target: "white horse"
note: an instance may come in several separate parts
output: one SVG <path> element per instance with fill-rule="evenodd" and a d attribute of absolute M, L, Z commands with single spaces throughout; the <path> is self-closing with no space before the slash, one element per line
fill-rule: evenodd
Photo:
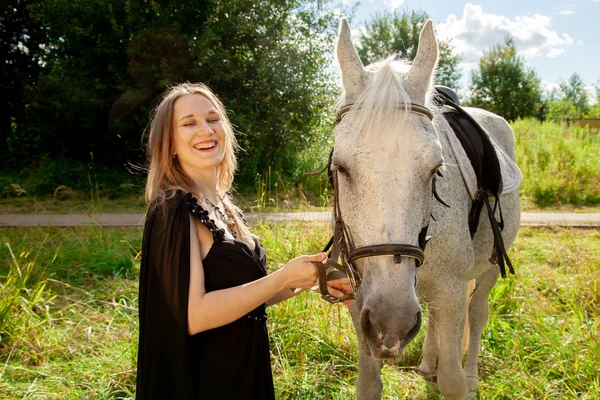
<path fill-rule="evenodd" d="M 468 214 L 472 203 L 448 141 L 450 128 L 437 106 L 432 102 L 434 73 L 438 57 L 438 48 L 431 21 L 427 21 L 420 34 L 418 53 L 412 65 L 391 58 L 364 68 L 352 43 L 348 23 L 342 19 L 337 48 L 343 83 L 342 105 L 355 104 L 334 129 L 334 149 L 331 168 L 338 171 L 339 209 L 357 247 L 387 243 L 417 244 L 419 233 L 428 223 L 432 238 L 426 249 L 424 264 L 416 269 L 416 259 L 405 257 L 398 265 L 390 255 L 364 258 L 356 262 L 362 277 L 362 284 L 350 309 L 359 342 L 359 374 L 357 386 L 357 399 L 380 399 L 382 394 L 381 370 L 384 359 L 398 361 L 406 344 L 418 333 L 421 321 L 421 308 L 418 297 L 428 305 L 428 326 L 419 372 L 425 376 L 436 379 L 439 390 L 446 399 L 474 398 L 478 387 L 478 355 L 482 330 L 488 318 L 488 296 L 499 275 L 499 267 L 489 262 L 494 241 L 487 215 L 482 216 L 475 237 L 471 239 L 468 224 Z M 480 109 L 468 109 L 469 113 L 487 130 L 496 144 L 511 158 L 515 158 L 513 131 L 503 118 Z M 502 234 L 506 248 L 510 246 L 516 236 L 520 221 L 518 190 L 500 196 L 505 225 Z M 403 110 L 399 105 L 408 103 L 426 106 L 433 112 L 433 120 L 421 113 Z M 463 369 L 461 346 L 467 315 L 470 332 L 468 338 L 468 356 Z M 437 178 L 437 193 L 451 208 L 442 207 L 432 196 L 432 180 L 439 168 L 444 176 Z M 475 288 L 467 293 L 467 282 L 476 280 Z"/>

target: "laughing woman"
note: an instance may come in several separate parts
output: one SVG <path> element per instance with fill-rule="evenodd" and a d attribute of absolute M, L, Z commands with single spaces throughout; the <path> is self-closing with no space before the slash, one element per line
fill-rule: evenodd
<path fill-rule="evenodd" d="M 317 272 L 311 261 L 325 261 L 326 253 L 295 258 L 278 271 L 267 274 L 265 251 L 251 232 L 228 196 L 236 166 L 234 133 L 222 103 L 205 85 L 187 83 L 171 88 L 163 96 L 152 117 L 148 148 L 150 166 L 146 190 L 149 205 L 144 229 L 139 294 L 139 334 L 137 376 L 137 399 L 274 399 L 274 392 L 267 332 L 265 306 L 291 298 L 297 289 L 311 288 L 316 282 Z M 349 288 L 341 280 L 331 284 L 344 292 Z M 343 294 L 333 289 L 332 294 Z"/>

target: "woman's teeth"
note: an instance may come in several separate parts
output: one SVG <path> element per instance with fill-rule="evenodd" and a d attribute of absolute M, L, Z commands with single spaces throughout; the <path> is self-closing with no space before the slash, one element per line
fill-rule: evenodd
<path fill-rule="evenodd" d="M 214 141 L 208 141 L 210 142 L 205 142 L 195 145 L 194 148 L 198 150 L 203 150 L 210 149 L 216 146 L 216 142 Z"/>

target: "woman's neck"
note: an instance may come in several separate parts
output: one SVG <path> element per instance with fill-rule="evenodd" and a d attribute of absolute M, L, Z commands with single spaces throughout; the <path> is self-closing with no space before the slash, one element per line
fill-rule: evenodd
<path fill-rule="evenodd" d="M 214 204 L 218 204 L 217 185 L 217 178 L 216 169 L 208 171 L 194 171 L 191 175 L 188 171 L 188 174 L 192 179 L 199 193 L 196 193 L 196 196 L 200 194 Z"/>

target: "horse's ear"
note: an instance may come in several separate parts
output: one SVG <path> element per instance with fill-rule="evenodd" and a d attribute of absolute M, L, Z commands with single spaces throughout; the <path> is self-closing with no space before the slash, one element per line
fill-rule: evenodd
<path fill-rule="evenodd" d="M 423 103 L 425 99 L 425 94 L 430 86 L 433 73 L 435 67 L 438 59 L 438 47 L 433 27 L 432 19 L 428 19 L 424 25 L 420 34 L 417 54 L 411 67 L 407 75 L 407 79 L 410 85 L 417 90 L 418 93 L 424 97 L 420 99 L 413 99 Z"/>
<path fill-rule="evenodd" d="M 337 57 L 340 65 L 344 89 L 346 93 L 346 102 L 350 102 L 356 100 L 362 91 L 362 83 L 366 77 L 366 72 L 358 54 L 353 44 L 352 44 L 350 27 L 346 19 L 342 17 L 341 21 L 337 46 Z"/>

